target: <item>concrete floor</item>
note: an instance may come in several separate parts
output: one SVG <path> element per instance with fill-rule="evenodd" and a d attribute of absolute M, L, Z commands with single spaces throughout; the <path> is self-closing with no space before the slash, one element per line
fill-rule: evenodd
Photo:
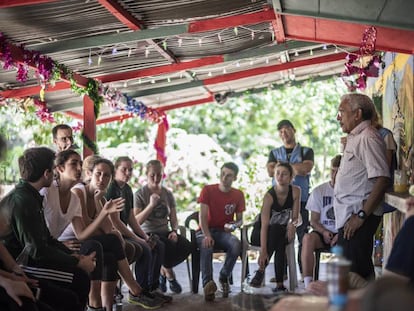
<path fill-rule="evenodd" d="M 170 311 L 191 311 L 195 310 L 216 311 L 227 311 L 231 310 L 244 311 L 266 311 L 281 297 L 276 295 L 270 290 L 276 285 L 269 280 L 274 276 L 273 265 L 269 265 L 267 269 L 265 286 L 261 288 L 250 288 L 248 293 L 241 293 L 241 263 L 239 260 L 235 266 L 233 275 L 234 279 L 234 283 L 231 287 L 231 292 L 228 298 L 221 298 L 221 292 L 217 291 L 215 302 L 205 302 L 201 284 L 198 295 L 191 293 L 186 264 L 184 261 L 174 269 L 177 279 L 182 286 L 183 290 L 182 294 L 173 294 L 169 291 L 166 293 L 173 296 L 173 302 L 170 304 L 166 304 L 159 310 Z M 218 284 L 218 273 L 223 263 L 218 260 L 214 260 L 214 279 Z M 123 307 L 122 311 L 127 311 L 140 310 L 141 308 L 137 306 L 131 305 L 124 299 Z M 257 263 L 254 261 L 249 264 L 251 275 L 257 268 Z M 303 292 L 303 283 L 299 282 L 298 288 L 294 292 L 299 293 Z M 321 280 L 326 266 L 321 262 Z M 123 290 L 125 298 L 127 295 L 127 288 L 124 287 Z M 288 287 L 288 281 L 286 281 L 284 286 Z"/>

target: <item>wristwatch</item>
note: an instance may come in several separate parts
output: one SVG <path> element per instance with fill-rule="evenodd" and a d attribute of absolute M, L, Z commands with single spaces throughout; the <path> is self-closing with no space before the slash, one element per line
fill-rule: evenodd
<path fill-rule="evenodd" d="M 357 215 L 360 219 L 365 220 L 367 216 L 366 212 L 364 210 L 360 210 L 357 214 Z"/>

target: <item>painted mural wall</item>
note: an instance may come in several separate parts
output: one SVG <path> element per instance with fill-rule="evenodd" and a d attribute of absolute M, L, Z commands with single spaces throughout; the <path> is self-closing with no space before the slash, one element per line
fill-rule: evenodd
<path fill-rule="evenodd" d="M 382 116 L 384 126 L 392 130 L 398 147 L 398 158 L 400 167 L 404 163 L 411 166 L 411 178 L 414 179 L 414 158 L 410 159 L 409 150 L 413 150 L 414 140 L 414 81 L 413 77 L 414 67 L 414 56 L 410 55 L 394 53 L 386 53 L 383 58 L 385 66 L 380 74 L 379 78 L 369 80 L 368 83 L 367 93 L 372 97 L 378 106 Z M 383 241 L 382 245 L 383 251 L 383 267 L 385 266 L 395 237 L 403 224 L 404 218 L 404 214 L 397 210 L 391 213 L 384 214 L 383 221 Z"/>
<path fill-rule="evenodd" d="M 398 157 L 400 167 L 406 159 L 410 148 L 414 143 L 414 126 L 413 122 L 414 116 L 414 81 L 413 77 L 414 63 L 414 56 L 412 55 L 393 53 L 385 53 L 383 59 L 385 66 L 380 74 L 379 78 L 374 79 L 370 79 L 367 91 L 374 99 L 380 95 L 382 96 L 381 114 L 383 119 L 383 125 L 393 131 L 398 147 Z"/>

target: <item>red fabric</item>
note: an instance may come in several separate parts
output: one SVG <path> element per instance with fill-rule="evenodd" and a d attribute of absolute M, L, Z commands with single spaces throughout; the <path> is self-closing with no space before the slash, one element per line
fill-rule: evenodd
<path fill-rule="evenodd" d="M 166 114 L 162 122 L 158 124 L 157 136 L 154 145 L 157 154 L 157 158 L 163 165 L 165 168 L 167 159 L 165 151 L 166 145 L 166 135 L 169 128 L 168 120 Z"/>
<path fill-rule="evenodd" d="M 209 228 L 219 228 L 223 229 L 225 223 L 231 222 L 235 220 L 234 217 L 235 213 L 242 213 L 245 209 L 245 200 L 243 192 L 237 189 L 233 188 L 228 192 L 224 192 L 220 191 L 218 183 L 213 185 L 206 185 L 202 190 L 200 195 L 198 199 L 198 203 L 202 203 L 209 206 L 208 219 L 208 224 Z"/>

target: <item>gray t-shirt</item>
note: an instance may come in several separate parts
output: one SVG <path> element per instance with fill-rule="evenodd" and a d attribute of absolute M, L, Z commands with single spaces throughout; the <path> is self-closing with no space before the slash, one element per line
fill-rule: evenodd
<path fill-rule="evenodd" d="M 176 204 L 172 192 L 162 186 L 160 197 L 157 206 L 153 210 L 149 216 L 141 226 L 145 233 L 164 233 L 170 231 L 169 222 L 170 218 L 171 210 L 176 208 Z M 147 185 L 145 186 L 135 192 L 134 197 L 134 208 L 138 208 L 144 210 L 148 205 L 150 201 L 151 192 Z"/>

